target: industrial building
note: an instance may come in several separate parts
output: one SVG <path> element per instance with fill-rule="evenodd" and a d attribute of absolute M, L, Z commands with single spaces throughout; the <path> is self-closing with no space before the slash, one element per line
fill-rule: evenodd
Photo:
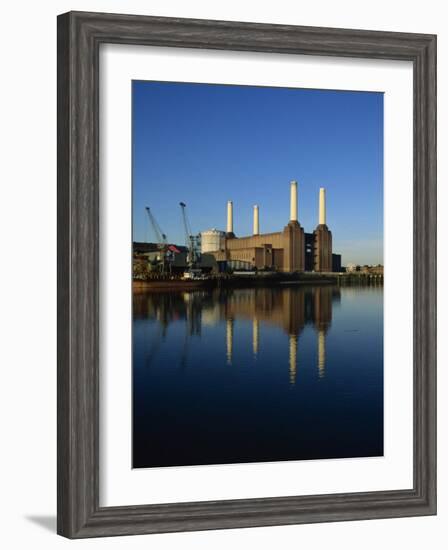
<path fill-rule="evenodd" d="M 231 200 L 227 204 L 227 228 L 226 232 L 215 229 L 208 230 L 201 233 L 201 254 L 212 254 L 219 265 L 225 265 L 233 269 L 270 269 L 287 273 L 308 271 L 323 272 L 332 272 L 334 267 L 340 266 L 341 259 L 339 255 L 332 255 L 332 235 L 326 223 L 326 204 L 325 189 L 321 188 L 319 194 L 319 222 L 313 233 L 305 233 L 298 220 L 298 198 L 297 181 L 292 181 L 290 185 L 290 217 L 288 223 L 281 231 L 272 233 L 260 234 L 259 211 L 259 206 L 255 205 L 253 211 L 253 232 L 252 236 L 237 237 L 234 232 L 233 217 L 233 204 Z"/>

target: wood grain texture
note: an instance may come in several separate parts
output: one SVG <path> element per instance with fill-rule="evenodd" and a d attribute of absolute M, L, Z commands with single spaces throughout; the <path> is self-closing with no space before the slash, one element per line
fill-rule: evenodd
<path fill-rule="evenodd" d="M 436 37 L 431 35 L 304 27 L 122 15 L 71 12 L 58 17 L 58 534 L 72 538 L 169 532 L 423 515 L 436 514 Z M 139 506 L 99 507 L 99 386 L 99 303 L 99 246 L 98 63 L 100 43 L 114 43 L 369 58 L 408 60 L 413 62 L 414 74 L 414 488 L 408 490 L 236 500 Z"/>

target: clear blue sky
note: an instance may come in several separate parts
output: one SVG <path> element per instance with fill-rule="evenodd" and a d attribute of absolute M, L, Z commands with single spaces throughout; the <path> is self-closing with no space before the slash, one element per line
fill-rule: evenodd
<path fill-rule="evenodd" d="M 383 97 L 380 93 L 134 81 L 133 86 L 133 238 L 137 241 L 155 241 L 144 207 L 149 205 L 170 242 L 185 244 L 179 201 L 186 202 L 193 233 L 213 228 L 226 230 L 226 201 L 234 202 L 234 229 L 237 236 L 251 235 L 253 204 L 260 205 L 260 232 L 280 231 L 289 220 L 289 181 L 295 178 L 299 185 L 299 223 L 310 233 L 318 223 L 318 193 L 321 186 L 327 189 L 327 223 L 333 234 L 333 251 L 342 254 L 342 263 L 377 264 L 383 261 Z"/>

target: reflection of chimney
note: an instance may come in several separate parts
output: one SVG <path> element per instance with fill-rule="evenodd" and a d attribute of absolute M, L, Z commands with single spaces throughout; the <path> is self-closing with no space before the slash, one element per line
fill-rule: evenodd
<path fill-rule="evenodd" d="M 229 317 L 226 321 L 226 351 L 227 363 L 230 364 L 232 363 L 233 345 L 233 319 Z"/>
<path fill-rule="evenodd" d="M 293 180 L 290 185 L 290 221 L 298 221 L 298 216 L 297 211 L 298 213 L 297 200 L 297 182 Z"/>
<path fill-rule="evenodd" d="M 233 205 L 232 201 L 228 201 L 227 204 L 227 233 L 233 233 Z"/>
<path fill-rule="evenodd" d="M 259 235 L 259 209 L 258 205 L 254 205 L 253 220 L 253 235 Z"/>
<path fill-rule="evenodd" d="M 323 378 L 325 375 L 325 333 L 322 329 L 318 331 L 318 374 L 319 378 Z"/>
<path fill-rule="evenodd" d="M 289 337 L 289 380 L 291 385 L 294 385 L 296 380 L 297 358 L 297 351 L 298 337 L 294 334 L 290 334 Z"/>
<path fill-rule="evenodd" d="M 319 225 L 326 225 L 326 201 L 325 188 L 320 188 L 319 199 Z"/>
<path fill-rule="evenodd" d="M 257 357 L 258 353 L 259 339 L 259 324 L 258 320 L 255 316 L 253 319 L 253 335 L 252 344 L 254 357 Z"/>

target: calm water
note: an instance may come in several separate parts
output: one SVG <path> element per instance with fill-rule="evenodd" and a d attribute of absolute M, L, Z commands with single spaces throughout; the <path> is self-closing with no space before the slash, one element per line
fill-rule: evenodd
<path fill-rule="evenodd" d="M 133 467 L 141 467 L 372 456 L 383 455 L 383 287 L 287 287 L 177 292 L 134 294 Z"/>

